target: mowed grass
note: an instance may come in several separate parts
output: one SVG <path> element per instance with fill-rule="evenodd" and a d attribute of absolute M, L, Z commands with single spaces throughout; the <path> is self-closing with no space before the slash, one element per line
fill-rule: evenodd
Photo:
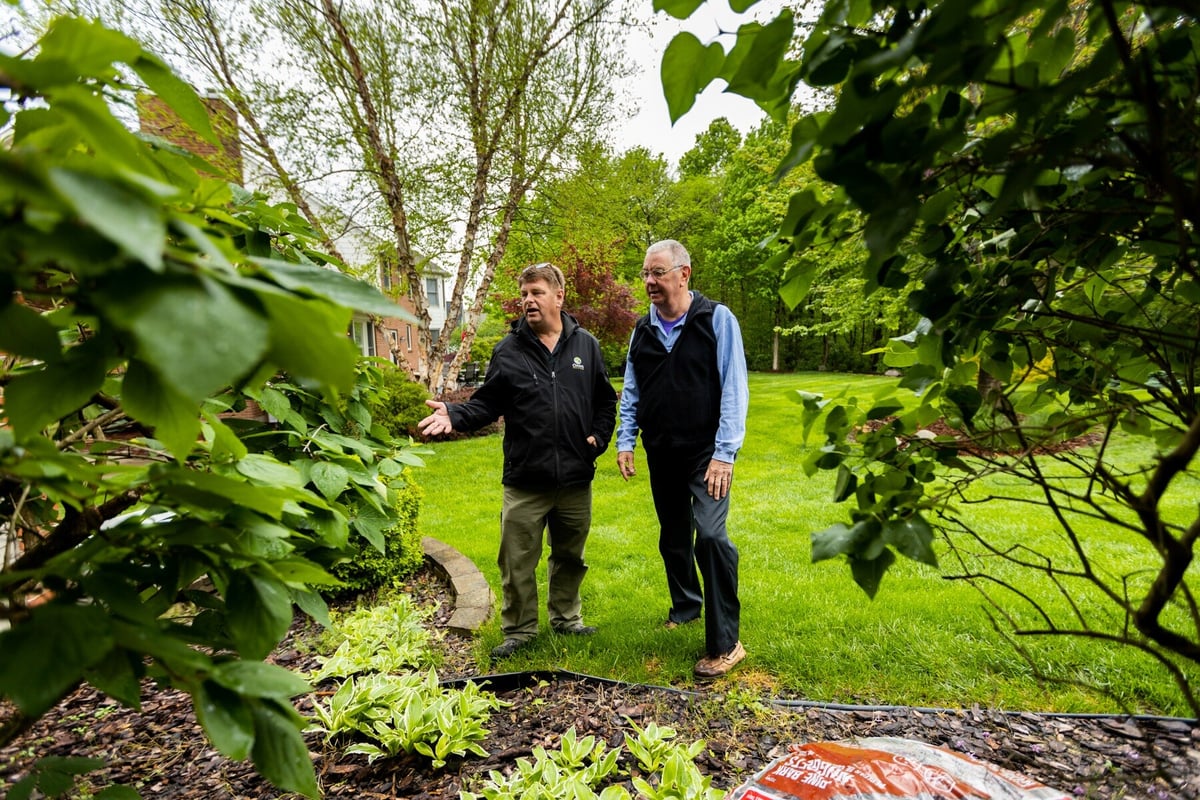
<path fill-rule="evenodd" d="M 847 519 L 849 507 L 832 502 L 832 472 L 806 477 L 800 463 L 821 440 L 816 430 L 804 441 L 797 390 L 868 397 L 895 384 L 893 379 L 823 373 L 752 374 L 748 436 L 736 466 L 729 529 L 740 552 L 741 637 L 749 656 L 723 683 L 779 696 L 842 703 L 960 708 L 969 706 L 1066 712 L 1133 711 L 1187 715 L 1179 691 L 1159 665 L 1132 649 L 1079 638 L 1021 638 L 1033 664 L 995 629 L 982 596 L 965 582 L 944 579 L 941 570 L 899 558 L 872 601 L 854 584 L 843 560 L 811 563 L 810 533 Z M 528 647 L 502 663 L 491 663 L 487 651 L 501 640 L 497 617 L 479 634 L 476 650 L 481 673 L 556 668 L 631 682 L 691 687 L 693 665 L 703 650 L 703 625 L 663 629 L 669 603 L 657 541 L 658 532 L 642 452 L 636 452 L 639 473 L 627 483 L 619 476 L 612 448 L 600 458 L 594 486 L 594 518 L 586 555 L 590 570 L 583 588 L 585 622 L 600 627 L 593 638 L 565 637 L 551 634 L 542 608 L 542 634 Z M 426 466 L 415 476 L 424 489 L 421 532 L 454 546 L 477 564 L 499 597 L 496 557 L 499 536 L 501 437 L 494 436 L 427 445 Z M 977 527 L 1004 540 L 1064 552 L 1060 530 L 1047 510 L 1028 505 L 990 501 L 963 509 Z M 1135 538 L 1104 531 L 1098 552 L 1124 572 L 1132 559 L 1147 559 L 1146 549 Z M 1065 610 L 1062 598 L 1033 586 L 1050 608 Z M 1027 487 L 1005 485 L 1003 494 L 1032 493 Z M 539 566 L 541 598 L 545 598 L 545 557 Z M 1104 609 L 1094 598 L 1082 597 L 1089 608 Z M 1006 571 L 1005 578 L 1025 580 L 1016 569 Z M 944 570 L 957 566 L 943 557 Z"/>

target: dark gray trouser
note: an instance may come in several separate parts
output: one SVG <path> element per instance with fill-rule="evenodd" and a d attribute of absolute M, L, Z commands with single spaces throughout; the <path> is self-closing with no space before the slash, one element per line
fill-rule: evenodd
<path fill-rule="evenodd" d="M 558 628 L 582 622 L 580 587 L 588 568 L 583 559 L 591 518 L 591 484 L 583 486 L 540 492 L 504 487 L 501 517 L 501 538 L 498 560 L 502 584 L 501 628 L 506 638 L 526 640 L 538 633 L 538 596 L 536 570 L 541 557 L 543 531 L 549 531 L 547 610 L 551 627 Z"/>
<path fill-rule="evenodd" d="M 669 619 L 682 622 L 696 618 L 704 608 L 707 655 L 714 656 L 732 649 L 740 635 L 740 602 L 738 598 L 738 551 L 727 534 L 726 523 L 729 506 L 729 495 L 718 502 L 708 495 L 704 478 L 711 456 L 711 450 L 698 452 L 661 448 L 646 448 L 646 456 L 655 508 L 660 524 L 659 550 L 664 562 L 671 600 Z"/>

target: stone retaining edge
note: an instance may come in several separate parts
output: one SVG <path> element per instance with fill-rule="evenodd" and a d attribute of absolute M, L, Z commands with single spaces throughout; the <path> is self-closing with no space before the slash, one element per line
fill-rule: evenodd
<path fill-rule="evenodd" d="M 423 537 L 422 546 L 426 560 L 447 579 L 455 605 L 447 626 L 452 633 L 464 636 L 472 635 L 489 620 L 493 611 L 494 597 L 489 585 L 473 562 L 453 547 L 430 537 Z"/>

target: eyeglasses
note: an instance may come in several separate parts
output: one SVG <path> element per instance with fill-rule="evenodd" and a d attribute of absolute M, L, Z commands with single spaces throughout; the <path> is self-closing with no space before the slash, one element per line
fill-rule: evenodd
<path fill-rule="evenodd" d="M 645 280 L 652 277 L 657 281 L 661 279 L 669 273 L 682 268 L 687 265 L 677 265 L 668 269 L 658 268 L 649 270 L 643 269 L 640 274 L 642 279 Z"/>

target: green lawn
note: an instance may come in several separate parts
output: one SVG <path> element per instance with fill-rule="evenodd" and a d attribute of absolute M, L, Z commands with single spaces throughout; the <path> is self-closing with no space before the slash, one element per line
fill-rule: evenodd
<path fill-rule="evenodd" d="M 1021 641 L 1031 649 L 1040 670 L 1050 672 L 1060 681 L 1044 686 L 1034 679 L 1034 670 L 992 627 L 979 594 L 966 583 L 943 580 L 938 570 L 902 559 L 886 576 L 874 601 L 854 585 L 844 562 L 811 563 L 809 534 L 845 518 L 847 508 L 832 502 L 832 472 L 807 478 L 799 466 L 807 447 L 817 444 L 817 434 L 806 444 L 800 429 L 800 406 L 789 399 L 797 389 L 833 395 L 846 389 L 864 396 L 893 385 L 893 379 L 821 373 L 785 375 L 752 374 L 748 437 L 735 470 L 729 531 L 741 554 L 742 640 L 750 655 L 730 678 L 755 691 L 832 702 L 950 707 L 979 706 L 1050 711 L 1091 712 L 1120 710 L 1121 705 L 1149 713 L 1186 714 L 1175 687 L 1158 667 L 1130 650 L 1072 639 Z M 594 487 L 594 521 L 586 555 L 591 569 L 584 585 L 584 621 L 600 627 L 596 636 L 585 639 L 550 635 L 542 610 L 543 636 L 503 664 L 491 664 L 486 652 L 501 639 L 496 619 L 482 631 L 476 648 L 481 672 L 557 668 L 628 681 L 681 686 L 692 685 L 691 667 L 703 649 L 702 625 L 663 630 L 668 603 L 644 461 L 638 451 L 639 474 L 627 484 L 620 478 L 611 448 L 600 460 Z M 501 443 L 496 436 L 434 444 L 417 479 L 426 491 L 421 514 L 421 532 L 451 544 L 475 562 L 499 594 L 497 561 Z M 1048 514 L 1030 506 L 1008 507 L 993 502 L 970 507 L 980 526 L 1023 542 L 1055 541 L 1059 534 Z M 1137 543 L 1114 541 L 1104 557 L 1129 558 Z M 1075 681 L 1101 687 L 1113 695 L 1075 685 Z M 545 559 L 540 571 L 544 599 Z"/>

